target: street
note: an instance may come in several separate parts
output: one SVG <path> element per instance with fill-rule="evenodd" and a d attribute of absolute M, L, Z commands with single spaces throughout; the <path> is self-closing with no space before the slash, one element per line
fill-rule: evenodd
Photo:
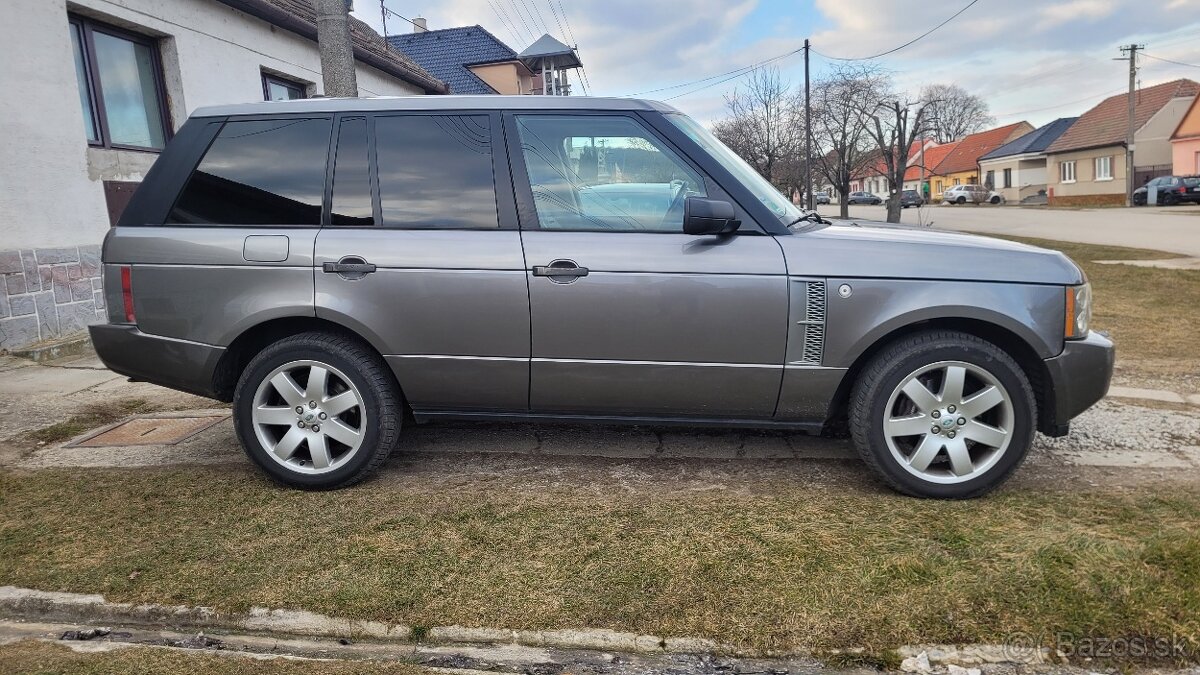
<path fill-rule="evenodd" d="M 1039 207 L 972 205 L 950 206 L 931 205 L 902 210 L 902 223 L 984 234 L 996 234 L 1160 250 L 1200 258 L 1200 206 L 1075 209 L 1051 209 Z M 886 206 L 851 206 L 849 212 L 852 218 L 885 220 Z M 837 217 L 839 206 L 834 204 L 819 206 L 818 211 L 824 216 Z"/>

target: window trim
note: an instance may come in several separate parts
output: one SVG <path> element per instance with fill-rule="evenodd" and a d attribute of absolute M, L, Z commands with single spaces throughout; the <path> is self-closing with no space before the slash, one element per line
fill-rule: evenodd
<path fill-rule="evenodd" d="M 1077 171 L 1076 160 L 1059 161 L 1060 177 L 1060 183 L 1065 184 L 1073 184 L 1077 182 Z M 1067 172 L 1067 167 L 1069 167 L 1069 172 L 1072 178 L 1068 179 L 1065 176 Z"/>
<path fill-rule="evenodd" d="M 162 153 L 162 148 L 139 146 L 112 142 L 109 128 L 107 112 L 103 97 L 103 89 L 96 60 L 93 35 L 96 31 L 149 48 L 160 120 L 163 131 L 164 148 L 174 135 L 166 90 L 158 39 L 123 29 L 73 13 L 68 13 L 68 23 L 80 29 L 82 53 L 87 79 L 86 85 L 89 102 L 91 106 L 99 137 L 97 141 L 87 140 L 88 147 L 155 153 Z"/>
<path fill-rule="evenodd" d="M 272 82 L 285 87 L 292 87 L 300 89 L 303 95 L 298 99 L 290 99 L 293 100 L 309 99 L 308 84 L 260 69 L 262 88 L 264 97 L 264 101 L 272 101 L 269 92 L 269 86 Z"/>
<path fill-rule="evenodd" d="M 1112 156 L 1098 156 L 1093 159 L 1094 179 L 1095 182 L 1105 182 L 1114 180 L 1112 169 Z M 1100 176 L 1100 164 L 1101 160 L 1105 160 L 1107 167 L 1107 176 Z"/>

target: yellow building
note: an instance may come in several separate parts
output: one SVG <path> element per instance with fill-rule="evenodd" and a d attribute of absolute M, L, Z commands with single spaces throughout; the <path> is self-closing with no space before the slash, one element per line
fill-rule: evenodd
<path fill-rule="evenodd" d="M 981 156 L 1034 130 L 1028 122 L 1024 121 L 968 135 L 956 144 L 941 163 L 936 166 L 930 181 L 933 195 L 938 199 L 943 191 L 953 186 L 963 184 L 982 184 L 978 162 Z"/>

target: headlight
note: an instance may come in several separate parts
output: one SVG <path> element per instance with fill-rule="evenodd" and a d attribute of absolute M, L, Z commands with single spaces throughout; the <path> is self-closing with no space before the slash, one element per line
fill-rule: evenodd
<path fill-rule="evenodd" d="M 1066 339 L 1081 339 L 1088 335 L 1092 311 L 1092 298 L 1091 287 L 1089 283 L 1065 288 L 1066 305 L 1065 320 L 1065 331 L 1064 335 Z"/>

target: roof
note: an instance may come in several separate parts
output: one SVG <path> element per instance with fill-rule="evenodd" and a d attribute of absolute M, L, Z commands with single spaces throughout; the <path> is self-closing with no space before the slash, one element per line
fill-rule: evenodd
<path fill-rule="evenodd" d="M 448 84 L 453 94 L 496 94 L 495 90 L 470 70 L 467 65 L 498 62 L 517 59 L 517 52 L 479 25 L 467 26 L 387 36 L 387 41 L 393 48 L 402 52 L 435 76 Z"/>
<path fill-rule="evenodd" d="M 906 169 L 905 180 L 916 180 L 920 178 L 922 166 L 927 177 L 933 174 L 935 168 L 958 146 L 959 141 L 947 143 L 927 148 L 923 157 L 918 154 L 913 164 Z"/>
<path fill-rule="evenodd" d="M 997 148 L 980 157 L 980 161 L 1004 158 L 1018 155 L 1042 153 L 1056 140 L 1071 127 L 1078 117 L 1067 117 L 1057 119 L 1035 130 Z"/>
<path fill-rule="evenodd" d="M 300 99 L 285 101 L 257 102 L 203 107 L 193 113 L 192 117 L 202 117 L 302 113 L 449 110 L 548 110 L 656 111 L 666 113 L 679 112 L 674 107 L 660 102 L 630 98 L 613 98 L 578 96 L 527 96 L 479 95 L 467 96 L 451 95 L 447 96 L 416 96 Z"/>
<path fill-rule="evenodd" d="M 1052 153 L 1122 144 L 1126 141 L 1128 116 L 1128 94 L 1120 94 L 1108 98 L 1086 112 L 1063 134 L 1047 148 L 1047 152 Z M 1141 128 L 1172 99 L 1180 97 L 1195 97 L 1200 91 L 1200 84 L 1187 78 L 1173 81 L 1137 90 L 1135 94 L 1135 129 Z"/>
<path fill-rule="evenodd" d="M 957 144 L 933 170 L 938 175 L 947 175 L 959 172 L 975 170 L 980 157 L 1008 142 L 1012 135 L 1019 131 L 1022 126 L 1031 127 L 1028 123 L 1024 121 L 968 135 L 957 143 Z"/>
<path fill-rule="evenodd" d="M 545 33 L 544 35 L 523 51 L 519 56 L 524 61 L 531 62 L 544 59 L 552 62 L 555 68 L 575 68 L 583 66 L 575 51 L 560 41 Z"/>
<path fill-rule="evenodd" d="M 419 87 L 427 93 L 439 94 L 448 92 L 446 84 L 438 79 L 409 58 L 387 47 L 382 37 L 362 21 L 350 17 L 351 36 L 355 59 L 387 74 Z M 227 6 L 290 31 L 315 42 L 317 38 L 315 6 L 310 0 L 216 0 Z"/>
<path fill-rule="evenodd" d="M 875 148 L 868 155 L 857 170 L 853 172 L 852 179 L 861 179 L 867 177 L 886 176 L 888 172 L 886 159 L 879 148 Z M 924 141 L 915 139 L 910 145 L 906 163 L 911 164 L 917 156 Z"/>

